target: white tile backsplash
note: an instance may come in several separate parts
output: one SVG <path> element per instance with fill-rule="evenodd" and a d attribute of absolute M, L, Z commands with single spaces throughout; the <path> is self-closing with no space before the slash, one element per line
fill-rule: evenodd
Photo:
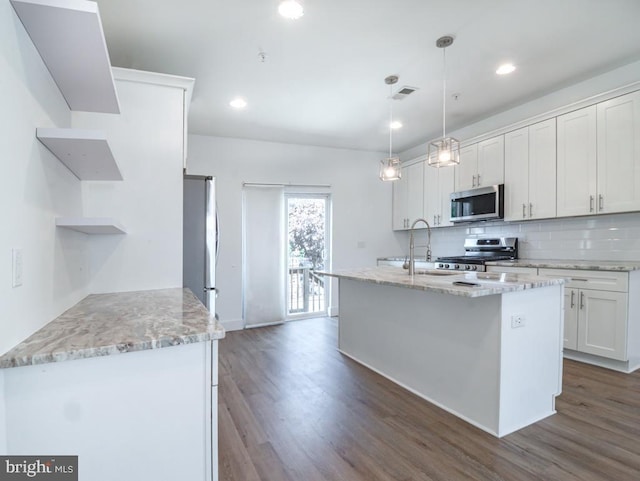
<path fill-rule="evenodd" d="M 432 251 L 434 257 L 464 254 L 463 243 L 465 237 L 477 237 L 512 236 L 519 238 L 519 257 L 533 259 L 600 260 L 629 261 L 640 261 L 640 213 L 627 213 L 595 216 L 567 218 L 522 222 L 490 222 L 432 229 Z M 422 249 L 426 244 L 426 234 L 418 233 L 416 237 L 416 249 Z"/>

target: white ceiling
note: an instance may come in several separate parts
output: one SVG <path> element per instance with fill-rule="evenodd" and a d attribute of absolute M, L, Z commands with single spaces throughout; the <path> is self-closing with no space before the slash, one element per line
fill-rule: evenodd
<path fill-rule="evenodd" d="M 293 22 L 277 15 L 278 0 L 98 0 L 112 65 L 192 77 L 196 79 L 189 119 L 189 133 L 378 151 L 388 150 L 389 87 L 383 81 L 390 74 L 400 75 L 398 86 L 409 85 L 421 89 L 403 100 L 393 101 L 394 114 L 405 126 L 394 134 L 394 151 L 402 151 L 442 134 L 442 50 L 435 47 L 435 40 L 443 35 L 454 35 L 455 43 L 447 49 L 447 91 L 461 94 L 457 102 L 448 96 L 447 127 L 450 131 L 575 82 L 640 59 L 640 0 L 302 0 L 306 15 Z M 506 60 L 518 65 L 516 72 L 503 78 L 494 74 L 496 67 Z M 250 103 L 244 111 L 233 110 L 227 103 L 240 94 Z M 264 64 L 258 59 L 261 49 L 268 55 Z"/>

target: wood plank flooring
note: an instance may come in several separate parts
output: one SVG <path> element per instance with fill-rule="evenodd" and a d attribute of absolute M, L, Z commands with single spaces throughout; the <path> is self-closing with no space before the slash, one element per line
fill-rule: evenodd
<path fill-rule="evenodd" d="M 497 439 L 417 397 L 337 352 L 337 323 L 333 318 L 294 321 L 284 325 L 229 333 L 219 345 L 219 472 L 221 481 L 315 481 L 336 480 L 361 481 L 457 480 L 640 481 L 640 372 L 627 375 L 567 360 L 564 365 L 563 393 L 556 401 L 557 414 L 513 434 Z"/>

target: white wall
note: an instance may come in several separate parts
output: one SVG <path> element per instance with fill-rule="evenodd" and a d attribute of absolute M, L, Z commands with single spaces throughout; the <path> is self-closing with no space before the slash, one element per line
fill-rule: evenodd
<path fill-rule="evenodd" d="M 515 236 L 520 239 L 520 258 L 544 259 L 549 258 L 599 260 L 640 260 L 640 213 L 581 217 L 523 222 L 494 222 L 455 227 L 433 229 L 432 244 L 434 257 L 463 254 L 463 239 L 468 236 Z M 578 83 L 455 131 L 451 135 L 463 141 L 528 119 L 640 81 L 640 61 Z M 403 160 L 409 160 L 424 154 L 428 146 L 426 142 L 400 154 Z M 423 235 L 418 235 L 415 246 L 424 244 Z M 408 254 L 403 242 L 403 250 L 397 254 Z"/>
<path fill-rule="evenodd" d="M 216 177 L 218 207 L 221 232 L 219 262 L 217 268 L 217 286 L 220 290 L 216 309 L 222 321 L 228 326 L 242 318 L 242 182 L 250 182 L 308 184 L 331 184 L 333 210 L 333 268 L 340 268 L 375 265 L 376 257 L 390 255 L 401 251 L 402 236 L 391 231 L 391 185 L 378 180 L 378 164 L 384 153 L 367 152 L 195 135 L 189 135 L 188 174 L 211 175 Z M 337 289 L 335 289 L 332 305 L 336 305 Z"/>
<path fill-rule="evenodd" d="M 91 236 L 89 240 L 90 272 L 89 290 L 93 293 L 152 289 L 182 286 L 182 179 L 183 157 L 183 89 L 162 84 L 167 80 L 167 75 L 144 73 L 144 82 L 119 79 L 124 73 L 115 72 L 116 84 L 121 110 L 119 115 L 79 112 L 73 112 L 72 121 L 74 128 L 105 129 L 110 147 L 119 166 L 124 180 L 120 182 L 84 182 L 82 194 L 83 215 L 91 217 L 113 217 L 122 223 L 127 231 L 126 235 Z"/>
<path fill-rule="evenodd" d="M 68 127 L 70 123 L 70 111 L 8 1 L 0 3 L 0 121 L 0 158 L 3 173 L 0 177 L 0 216 L 4 222 L 0 239 L 0 354 L 8 350 L 85 296 L 87 292 L 88 261 L 85 240 L 75 238 L 55 228 L 55 216 L 79 214 L 81 201 L 81 187 L 78 181 L 35 137 L 36 127 Z M 11 278 L 13 248 L 23 249 L 23 286 L 13 288 Z M 3 371 L 0 370 L 0 453 L 6 452 L 3 385 Z"/>

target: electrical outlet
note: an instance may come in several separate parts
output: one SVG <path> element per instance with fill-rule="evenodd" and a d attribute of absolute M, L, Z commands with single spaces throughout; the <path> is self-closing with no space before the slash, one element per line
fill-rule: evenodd
<path fill-rule="evenodd" d="M 511 324 L 512 328 L 517 328 L 524 327 L 525 325 L 525 320 L 524 316 L 520 315 L 512 315 L 511 318 Z"/>
<path fill-rule="evenodd" d="M 12 251 L 12 287 L 18 287 L 22 285 L 23 262 L 22 249 L 13 248 Z"/>

